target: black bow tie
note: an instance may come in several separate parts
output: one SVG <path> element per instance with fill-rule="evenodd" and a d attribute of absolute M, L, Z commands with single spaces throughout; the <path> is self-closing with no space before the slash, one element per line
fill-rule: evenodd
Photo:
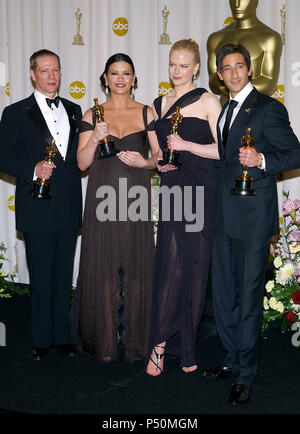
<path fill-rule="evenodd" d="M 51 108 L 52 103 L 53 104 L 57 107 L 58 107 L 60 99 L 59 95 L 58 97 L 57 95 L 54 99 L 46 98 L 46 101 L 49 107 Z"/>

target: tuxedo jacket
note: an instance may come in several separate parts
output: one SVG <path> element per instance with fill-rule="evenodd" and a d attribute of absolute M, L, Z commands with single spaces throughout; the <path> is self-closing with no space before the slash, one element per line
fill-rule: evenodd
<path fill-rule="evenodd" d="M 57 166 L 53 170 L 51 178 L 47 182 L 50 186 L 49 194 L 51 199 L 40 199 L 32 197 L 34 169 L 37 163 L 45 159 L 45 146 L 50 145 L 53 138 L 49 130 L 33 93 L 31 96 L 5 108 L 3 112 L 0 124 L 0 170 L 17 178 L 15 198 L 16 228 L 22 232 L 52 232 L 72 229 L 76 230 L 81 227 L 82 209 L 81 177 L 76 158 L 78 143 L 78 123 L 82 116 L 81 107 L 63 98 L 60 98 L 68 115 L 70 126 L 70 131 L 67 151 L 65 161 L 58 151 L 53 162 Z"/>
<path fill-rule="evenodd" d="M 269 237 L 279 232 L 279 219 L 276 180 L 276 174 L 280 172 L 300 168 L 300 144 L 290 125 L 287 111 L 284 105 L 276 100 L 259 92 L 254 88 L 245 100 L 230 128 L 225 150 L 223 145 L 219 122 L 228 103 L 224 106 L 219 118 L 217 129 L 220 160 L 218 164 L 217 177 L 217 191 L 215 221 L 215 230 L 217 233 L 222 221 L 224 225 L 229 237 L 243 239 Z M 235 185 L 235 177 L 242 175 L 242 167 L 239 161 L 239 149 L 241 145 L 241 137 L 246 134 L 247 128 L 251 128 L 255 141 L 254 145 L 257 152 L 264 154 L 266 165 L 266 171 L 255 167 L 249 169 L 249 176 L 253 177 L 256 196 L 236 196 L 231 194 L 231 190 Z"/>

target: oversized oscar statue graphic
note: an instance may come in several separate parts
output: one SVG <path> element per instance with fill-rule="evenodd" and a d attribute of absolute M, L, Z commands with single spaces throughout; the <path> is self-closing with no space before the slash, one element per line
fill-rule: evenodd
<path fill-rule="evenodd" d="M 253 70 L 251 82 L 259 91 L 269 96 L 273 95 L 277 85 L 280 68 L 280 59 L 282 51 L 282 39 L 280 34 L 264 24 L 256 18 L 256 9 L 258 5 L 258 0 L 248 0 L 246 3 L 239 0 L 229 0 L 234 20 L 233 23 L 218 31 L 211 34 L 207 41 L 208 62 L 209 84 L 211 91 L 216 94 L 221 96 L 221 103 L 224 104 L 228 99 L 228 91 L 223 82 L 220 81 L 217 75 L 216 58 L 217 53 L 224 45 L 231 44 L 243 44 L 248 50 L 252 60 L 252 66 Z"/>
<path fill-rule="evenodd" d="M 115 148 L 114 142 L 113 139 L 112 139 L 108 137 L 104 137 L 103 139 L 99 141 L 99 149 L 97 157 L 98 159 L 109 158 L 114 156 L 121 151 Z M 104 122 L 104 110 L 103 106 L 98 104 L 98 99 L 94 98 L 95 105 L 92 109 L 93 114 L 97 123 Z"/>
<path fill-rule="evenodd" d="M 231 192 L 233 195 L 246 196 L 253 196 L 257 194 L 253 188 L 253 178 L 248 175 L 249 167 L 242 165 L 242 175 L 235 178 L 235 186 Z M 241 147 L 246 148 L 254 148 L 255 139 L 251 133 L 251 128 L 247 128 L 246 135 L 241 137 Z"/>
<path fill-rule="evenodd" d="M 76 34 L 74 37 L 74 39 L 72 45 L 84 45 L 83 38 L 81 34 L 80 33 L 81 20 L 82 16 L 82 12 L 80 12 L 80 8 L 77 8 L 76 13 L 75 11 L 76 27 Z"/>
<path fill-rule="evenodd" d="M 163 11 L 162 9 L 163 25 L 163 33 L 161 34 L 159 44 L 163 45 L 166 44 L 168 45 L 171 44 L 170 37 L 167 32 L 167 28 L 169 12 L 166 5 L 165 4 Z"/>
<path fill-rule="evenodd" d="M 41 179 L 40 178 L 35 181 L 34 182 L 34 188 L 32 192 L 31 193 L 32 197 L 34 197 L 40 199 L 50 199 L 49 191 L 50 187 L 50 184 L 44 179 L 45 178 Z M 55 140 L 53 139 L 50 146 L 46 146 L 44 154 L 45 154 L 45 162 L 50 165 L 53 161 L 57 153 L 58 152 L 55 144 Z"/>

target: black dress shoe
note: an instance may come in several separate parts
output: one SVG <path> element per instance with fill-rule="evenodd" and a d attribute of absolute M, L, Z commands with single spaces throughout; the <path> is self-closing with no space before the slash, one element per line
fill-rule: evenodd
<path fill-rule="evenodd" d="M 33 360 L 35 361 L 39 361 L 44 358 L 47 354 L 49 350 L 49 348 L 47 347 L 35 347 L 37 348 L 33 348 L 31 355 Z"/>
<path fill-rule="evenodd" d="M 77 355 L 77 351 L 75 347 L 70 344 L 61 344 L 63 345 L 58 345 L 58 348 L 61 353 L 70 358 L 71 358 Z"/>
<path fill-rule="evenodd" d="M 222 379 L 230 377 L 232 373 L 232 369 L 230 367 L 222 366 L 223 367 L 209 368 L 205 369 L 201 369 L 200 372 L 204 377 L 212 379 Z"/>
<path fill-rule="evenodd" d="M 241 404 L 245 403 L 250 400 L 250 396 L 251 390 L 248 386 L 242 384 L 238 384 L 234 383 L 232 386 L 228 402 L 234 405 Z"/>

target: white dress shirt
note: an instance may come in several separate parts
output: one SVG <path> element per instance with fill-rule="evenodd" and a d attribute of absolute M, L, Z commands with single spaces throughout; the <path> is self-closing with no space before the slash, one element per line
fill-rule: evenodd
<path fill-rule="evenodd" d="M 56 146 L 61 155 L 65 160 L 69 140 L 70 126 L 68 116 L 66 111 L 61 101 L 59 101 L 58 108 L 53 104 L 49 107 L 46 101 L 46 96 L 35 90 L 34 95 L 50 132 L 54 140 L 55 140 Z"/>
<path fill-rule="evenodd" d="M 245 100 L 251 92 L 253 90 L 253 86 L 250 81 L 234 98 L 231 98 L 231 96 L 229 101 L 232 99 L 238 102 L 237 106 L 234 108 L 232 117 L 230 125 L 230 128 L 235 119 L 241 107 Z M 223 129 L 225 122 L 226 116 L 228 109 L 229 105 L 226 110 L 225 110 L 221 119 L 220 118 L 219 126 L 222 133 Z M 259 154 L 262 156 L 262 163 L 260 168 L 264 170 L 266 169 L 265 159 L 263 154 Z"/>

